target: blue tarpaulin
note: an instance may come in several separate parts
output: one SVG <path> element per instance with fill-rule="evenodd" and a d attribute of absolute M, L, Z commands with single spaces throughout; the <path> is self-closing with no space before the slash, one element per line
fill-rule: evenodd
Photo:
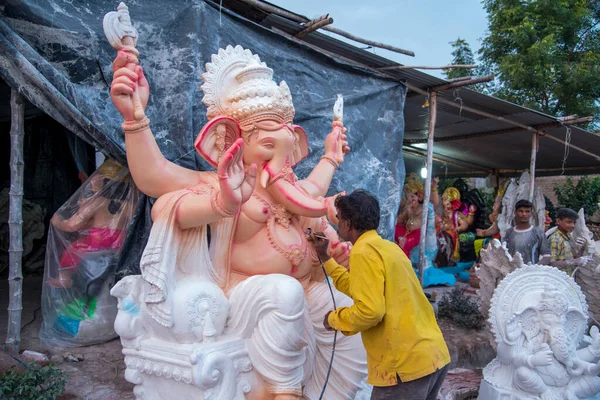
<path fill-rule="evenodd" d="M 151 121 L 151 127 L 160 148 L 166 158 L 188 168 L 202 170 L 210 168 L 193 149 L 193 141 L 206 121 L 206 108 L 202 102 L 201 75 L 211 55 L 228 45 L 240 45 L 256 54 L 273 69 L 276 81 L 285 80 L 290 87 L 296 110 L 295 122 L 307 131 L 311 154 L 296 167 L 299 178 L 306 177 L 322 155 L 324 138 L 331 131 L 332 109 L 337 93 L 344 94 L 344 118 L 352 151 L 336 174 L 329 194 L 363 188 L 379 197 L 383 212 L 380 233 L 391 240 L 404 177 L 404 164 L 401 152 L 403 137 L 406 88 L 396 81 L 338 60 L 275 33 L 226 10 L 220 10 L 201 0 L 167 3 L 156 0 L 127 2 L 133 23 L 139 33 L 137 45 L 140 61 L 151 86 L 150 100 L 146 112 Z M 112 79 L 111 62 L 117 54 L 103 34 L 102 19 L 106 13 L 115 10 L 117 3 L 106 1 L 89 2 L 65 0 L 34 1 L 36 0 L 8 1 L 0 10 L 0 76 L 33 104 L 69 130 L 110 157 L 125 163 L 124 137 L 120 126 L 122 121 L 109 96 L 109 86 Z M 120 267 L 123 273 L 137 273 L 139 258 L 145 245 L 151 223 L 149 215 L 152 200 L 144 197 L 140 200 Z"/>

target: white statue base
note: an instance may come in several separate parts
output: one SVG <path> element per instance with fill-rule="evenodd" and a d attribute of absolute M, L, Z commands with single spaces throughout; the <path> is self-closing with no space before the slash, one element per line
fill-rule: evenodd
<path fill-rule="evenodd" d="M 125 379 L 135 385 L 134 392 L 137 399 L 179 399 L 210 400 L 229 399 L 236 400 L 263 399 L 265 394 L 261 389 L 262 381 L 253 370 L 248 354 L 245 340 L 227 335 L 222 335 L 229 308 L 227 299 L 219 287 L 207 281 L 193 278 L 177 285 L 174 302 L 176 312 L 174 325 L 169 328 L 160 325 L 144 312 L 145 304 L 139 300 L 149 287 L 141 276 L 128 276 L 119 282 L 110 293 L 119 298 L 119 313 L 115 322 L 115 329 L 121 337 L 126 366 Z M 252 390 L 252 396 L 245 395 Z"/>

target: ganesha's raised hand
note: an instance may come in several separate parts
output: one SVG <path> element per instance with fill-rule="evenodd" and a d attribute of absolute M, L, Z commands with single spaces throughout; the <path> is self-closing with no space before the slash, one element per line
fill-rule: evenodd
<path fill-rule="evenodd" d="M 253 192 L 256 181 L 257 171 L 257 166 L 253 163 L 246 171 L 242 160 L 244 145 L 244 140 L 240 138 L 224 153 L 218 165 L 217 173 L 219 178 L 221 199 L 223 207 L 230 212 L 235 212 L 249 199 Z"/>
<path fill-rule="evenodd" d="M 332 132 L 326 137 L 325 142 L 325 156 L 330 157 L 338 163 L 342 163 L 344 161 L 344 157 L 350 150 L 346 134 L 347 130 L 340 121 L 334 121 L 333 126 Z"/>
<path fill-rule="evenodd" d="M 113 62 L 113 80 L 111 86 L 110 94 L 114 104 L 123 117 L 125 121 L 135 121 L 134 113 L 135 108 L 133 96 L 136 90 L 143 110 L 145 110 L 148 101 L 150 88 L 148 82 L 145 77 L 141 66 L 138 65 L 137 57 L 130 53 L 121 49 Z"/>

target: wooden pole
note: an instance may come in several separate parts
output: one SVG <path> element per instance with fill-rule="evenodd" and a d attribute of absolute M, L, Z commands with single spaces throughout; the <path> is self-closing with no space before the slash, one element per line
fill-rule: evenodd
<path fill-rule="evenodd" d="M 316 20 L 311 21 L 310 23 L 306 24 L 305 29 L 304 29 L 295 35 L 296 38 L 302 38 L 312 32 L 316 30 L 325 26 L 333 23 L 333 19 L 331 17 L 323 18 L 324 16 L 322 17 L 321 17 Z"/>
<path fill-rule="evenodd" d="M 22 209 L 24 168 L 23 153 L 24 125 L 24 99 L 16 90 L 11 89 L 11 128 L 10 132 L 11 140 L 11 156 L 10 160 L 11 182 L 9 194 L 9 216 L 8 220 L 9 226 L 9 290 L 8 323 L 6 346 L 9 352 L 18 354 L 20 346 L 20 339 L 22 304 L 22 255 L 23 251 L 22 244 Z"/>
<path fill-rule="evenodd" d="M 487 76 L 466 80 L 452 82 L 431 88 L 432 91 L 443 91 L 457 88 L 465 86 L 474 85 L 474 84 L 488 82 L 494 80 L 494 75 L 487 75 Z"/>
<path fill-rule="evenodd" d="M 507 129 L 490 131 L 456 135 L 440 137 L 434 138 L 435 142 L 443 142 L 483 137 L 497 135 L 513 133 L 522 131 L 522 128 L 509 128 Z M 533 125 L 532 127 L 543 133 L 537 135 L 547 137 L 546 133 L 541 129 L 554 128 L 564 126 L 570 126 L 593 121 L 593 117 L 586 117 L 575 120 L 571 120 L 566 122 L 555 122 Z M 428 139 L 405 139 L 403 143 L 407 145 L 426 143 Z M 421 130 L 414 130 L 409 133 L 421 133 Z"/>
<path fill-rule="evenodd" d="M 429 100 L 429 106 L 430 110 L 429 115 L 429 127 L 427 149 L 427 161 L 426 159 L 427 176 L 425 180 L 425 194 L 423 202 L 422 221 L 420 234 L 419 273 L 419 280 L 422 285 L 423 281 L 423 276 L 426 265 L 425 252 L 425 245 L 427 230 L 427 226 L 429 206 L 431 191 L 432 169 L 434 137 L 437 109 L 437 92 L 431 92 Z"/>
<path fill-rule="evenodd" d="M 600 156 L 597 155 L 584 149 L 569 143 L 570 144 L 567 144 L 564 140 L 554 137 L 550 135 L 546 135 L 547 138 L 562 144 L 568 145 L 571 148 L 594 158 L 598 161 L 600 161 Z"/>
<path fill-rule="evenodd" d="M 463 69 L 471 69 L 479 67 L 475 64 L 454 64 L 456 65 L 436 66 L 417 66 L 401 65 L 397 65 L 386 67 L 376 68 L 381 71 L 395 70 L 414 69 L 432 70 Z"/>
<path fill-rule="evenodd" d="M 378 42 L 373 41 L 356 36 L 332 26 L 324 26 L 322 29 L 347 38 L 351 40 L 371 46 L 384 49 L 409 56 L 415 56 L 414 52 Z M 311 21 L 307 18 L 287 11 L 278 7 L 256 0 L 239 0 L 245 3 L 256 7 L 264 11 L 278 15 L 300 23 L 305 23 Z"/>
<path fill-rule="evenodd" d="M 460 77 L 449 79 L 447 79 L 448 84 L 449 83 L 462 81 L 467 80 L 469 80 L 473 78 L 472 76 L 462 76 L 464 77 Z"/>
<path fill-rule="evenodd" d="M 535 179 L 535 175 L 536 159 L 538 147 L 538 134 L 532 134 L 532 147 L 531 151 L 530 172 L 530 179 L 529 202 L 533 202 L 534 195 Z"/>

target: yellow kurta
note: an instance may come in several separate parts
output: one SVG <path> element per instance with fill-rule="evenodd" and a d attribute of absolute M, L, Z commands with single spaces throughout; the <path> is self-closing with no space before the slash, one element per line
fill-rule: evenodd
<path fill-rule="evenodd" d="M 361 332 L 363 342 L 367 352 L 368 374 L 368 383 L 382 387 L 395 385 L 399 376 L 402 382 L 412 381 L 428 375 L 450 363 L 450 354 L 436 321 L 433 309 L 424 293 L 408 258 L 396 244 L 383 239 L 374 231 L 367 231 L 357 240 L 351 251 L 349 260 L 350 272 L 330 258 L 324 265 L 328 274 L 332 277 L 336 288 L 353 299 L 354 306 L 339 308 L 329 315 L 328 321 L 331 326 L 345 335 L 351 335 Z"/>

